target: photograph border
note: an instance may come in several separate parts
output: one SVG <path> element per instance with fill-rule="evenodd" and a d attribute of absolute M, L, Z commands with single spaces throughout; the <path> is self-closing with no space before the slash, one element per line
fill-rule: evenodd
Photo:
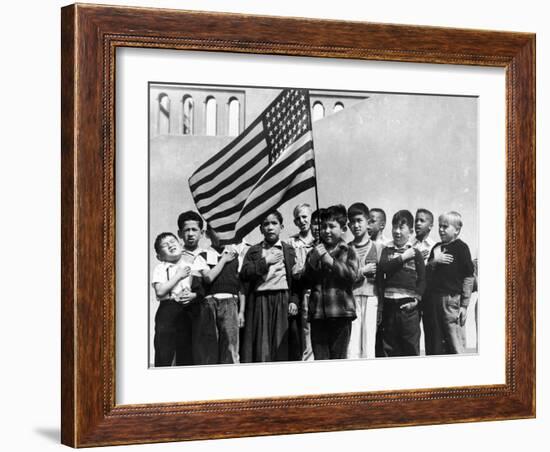
<path fill-rule="evenodd" d="M 62 110 L 61 157 L 62 254 L 61 367 L 62 402 L 61 443 L 76 447 L 205 439 L 493 420 L 535 417 L 535 34 L 263 16 L 77 4 L 62 8 L 61 35 Z M 492 385 L 284 397 L 134 405 L 117 405 L 115 397 L 115 296 L 116 292 L 115 217 L 115 54 L 118 47 L 206 51 L 499 67 L 506 69 L 506 271 L 506 384 Z"/>

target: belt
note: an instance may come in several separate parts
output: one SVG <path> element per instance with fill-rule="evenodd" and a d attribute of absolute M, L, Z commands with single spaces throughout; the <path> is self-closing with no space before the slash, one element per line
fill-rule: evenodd
<path fill-rule="evenodd" d="M 210 294 L 205 296 L 205 298 L 213 298 L 218 300 L 222 300 L 229 299 L 237 298 L 237 295 L 233 294 L 225 293 L 218 293 L 214 294 Z"/>

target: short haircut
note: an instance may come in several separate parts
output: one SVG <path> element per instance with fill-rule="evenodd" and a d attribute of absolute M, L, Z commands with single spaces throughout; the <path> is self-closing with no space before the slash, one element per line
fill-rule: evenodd
<path fill-rule="evenodd" d="M 392 226 L 397 226 L 399 227 L 405 224 L 412 230 L 414 226 L 414 219 L 412 213 L 408 210 L 399 210 L 393 215 L 392 222 Z"/>
<path fill-rule="evenodd" d="M 444 218 L 448 220 L 448 222 L 456 228 L 460 230 L 462 228 L 463 224 L 461 214 L 455 211 L 450 211 L 445 213 L 444 213 L 439 216 L 439 219 Z"/>
<path fill-rule="evenodd" d="M 263 225 L 263 223 L 268 216 L 273 215 L 277 218 L 281 225 L 283 224 L 283 218 L 281 213 L 277 210 L 274 209 L 268 212 L 263 216 L 262 223 Z"/>
<path fill-rule="evenodd" d="M 202 230 L 204 225 L 203 219 L 202 218 L 197 212 L 193 211 L 187 211 L 180 214 L 177 221 L 178 226 L 178 230 L 183 230 L 184 225 L 186 221 L 196 221 L 198 224 L 200 229 Z"/>
<path fill-rule="evenodd" d="M 309 203 L 302 203 L 297 205 L 296 205 L 294 209 L 293 210 L 293 214 L 294 218 L 296 218 L 300 211 L 300 210 L 305 209 L 311 214 L 312 213 L 312 209 Z"/>
<path fill-rule="evenodd" d="M 339 204 L 331 206 L 321 213 L 320 218 L 321 222 L 334 221 L 338 222 L 341 227 L 345 227 L 347 222 L 347 211 L 344 205 Z"/>
<path fill-rule="evenodd" d="M 373 208 L 369 210 L 372 214 L 372 212 L 376 212 L 380 214 L 382 217 L 385 224 L 386 222 L 386 214 L 384 210 L 380 208 Z"/>
<path fill-rule="evenodd" d="M 157 255 L 160 254 L 161 250 L 161 245 L 163 240 L 168 237 L 172 237 L 178 240 L 177 236 L 174 234 L 170 232 L 164 232 L 159 234 L 156 238 L 154 242 L 154 248 Z"/>
<path fill-rule="evenodd" d="M 349 220 L 356 216 L 361 215 L 366 219 L 368 219 L 369 215 L 369 209 L 364 203 L 358 202 L 353 204 L 348 208 L 347 215 Z"/>
<path fill-rule="evenodd" d="M 427 209 L 423 208 L 418 208 L 415 216 L 417 216 L 422 213 L 428 216 L 430 218 L 432 225 L 434 221 L 434 216 L 432 212 Z"/>

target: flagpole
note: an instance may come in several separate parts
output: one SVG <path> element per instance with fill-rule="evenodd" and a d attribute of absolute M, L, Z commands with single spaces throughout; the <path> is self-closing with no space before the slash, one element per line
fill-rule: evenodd
<path fill-rule="evenodd" d="M 315 153 L 315 147 L 313 138 L 312 119 L 312 110 L 310 101 L 309 90 L 305 90 L 307 94 L 307 98 L 309 110 L 308 121 L 309 119 L 309 129 L 312 136 L 312 141 L 311 139 L 314 167 L 314 178 L 315 180 L 314 185 L 316 208 L 318 212 L 320 208 L 319 203 L 317 177 L 317 169 Z M 320 215 L 317 215 L 317 222 L 319 234 L 320 234 L 321 224 L 320 219 Z"/>

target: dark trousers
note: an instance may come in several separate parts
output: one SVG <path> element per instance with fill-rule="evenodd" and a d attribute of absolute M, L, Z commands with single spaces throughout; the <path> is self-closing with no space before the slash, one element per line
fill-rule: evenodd
<path fill-rule="evenodd" d="M 383 326 L 383 346 L 385 356 L 418 356 L 420 352 L 420 348 L 419 344 L 420 338 L 420 317 L 418 307 L 416 307 L 411 310 L 405 310 L 401 308 L 404 304 L 415 301 L 413 298 L 393 299 L 384 299 Z"/>
<path fill-rule="evenodd" d="M 430 294 L 423 301 L 423 319 L 426 354 L 429 355 L 452 354 L 464 353 L 466 344 L 464 327 L 459 324 L 460 300 L 460 295 Z"/>
<path fill-rule="evenodd" d="M 314 360 L 339 359 L 347 359 L 347 351 L 350 339 L 352 319 L 346 318 L 334 318 L 336 319 L 311 320 L 311 338 Z"/>
<path fill-rule="evenodd" d="M 214 295 L 209 295 L 204 299 L 200 301 L 196 309 L 196 317 L 194 325 L 193 344 L 193 352 L 194 364 L 231 364 L 239 362 L 238 296 L 234 294 L 233 298 L 219 298 Z"/>
<path fill-rule="evenodd" d="M 299 314 L 293 316 L 289 316 L 288 321 L 288 337 L 289 353 L 288 357 L 290 361 L 301 361 L 303 356 L 302 337 L 301 315 Z"/>
<path fill-rule="evenodd" d="M 172 300 L 165 300 L 160 302 L 160 304 L 155 316 L 155 332 L 154 341 L 155 357 L 154 361 L 155 367 L 178 365 L 188 365 L 193 363 L 192 358 L 191 342 L 192 326 L 191 306 L 184 306 Z"/>

